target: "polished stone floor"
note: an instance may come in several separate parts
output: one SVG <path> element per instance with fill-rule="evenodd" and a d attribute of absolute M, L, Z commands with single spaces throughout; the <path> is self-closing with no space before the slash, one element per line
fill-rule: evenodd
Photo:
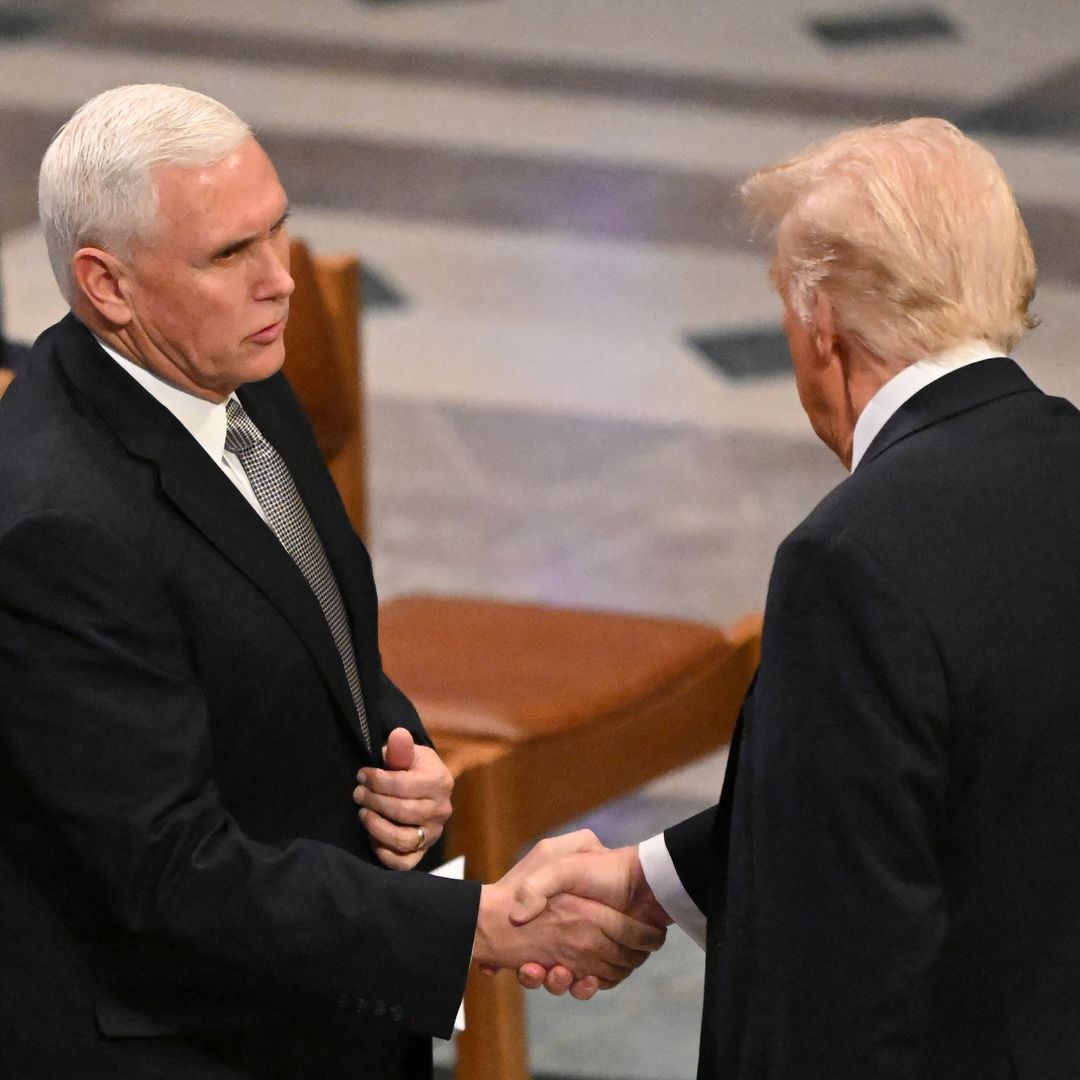
<path fill-rule="evenodd" d="M 735 193 L 746 172 L 852 123 L 925 113 L 947 116 L 984 138 L 1012 178 L 1040 259 L 1039 328 L 1016 354 L 1041 385 L 1080 402 L 1080 368 L 1071 358 L 1080 316 L 1080 5 L 1064 0 L 936 0 L 917 6 L 887 0 L 364 0 L 88 0 L 0 0 L 0 274 L 6 335 L 26 342 L 62 312 L 35 223 L 36 166 L 52 132 L 86 96 L 125 81 L 175 81 L 216 95 L 253 122 L 278 166 L 293 203 L 292 227 L 320 249 L 360 252 L 369 304 L 363 324 L 374 560 L 382 595 L 423 589 L 667 613 L 722 623 L 761 607 L 775 544 L 844 473 L 809 433 L 778 343 L 777 305 L 766 280 L 767 250 L 750 235 Z M 702 964 L 697 948 L 675 932 L 665 949 L 626 985 L 587 1004 L 530 996 L 530 1051 L 536 1075 L 624 1080 L 687 1080 L 694 1072 Z M 608 843 L 633 842 L 714 799 L 723 773 L 722 754 L 675 774 L 587 818 Z"/>

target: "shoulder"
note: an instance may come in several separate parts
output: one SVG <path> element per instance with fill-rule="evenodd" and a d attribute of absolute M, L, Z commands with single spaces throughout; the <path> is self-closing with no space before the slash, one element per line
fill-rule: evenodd
<path fill-rule="evenodd" d="M 820 557 L 829 562 L 841 552 L 861 552 L 914 598 L 936 605 L 935 597 L 952 595 L 960 582 L 980 574 L 1015 572 L 1028 561 L 1033 532 L 1047 541 L 1062 537 L 1067 523 L 1080 521 L 1080 415 L 1070 403 L 1035 392 L 1002 398 L 934 422 L 902 438 L 871 459 L 865 461 L 821 502 L 780 546 L 775 573 L 801 571 Z"/>

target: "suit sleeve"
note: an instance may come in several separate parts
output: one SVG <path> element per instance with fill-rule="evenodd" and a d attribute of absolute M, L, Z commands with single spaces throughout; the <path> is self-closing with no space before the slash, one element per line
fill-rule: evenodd
<path fill-rule="evenodd" d="M 923 1076 L 925 1045 L 946 928 L 942 864 L 945 846 L 949 711 L 944 667 L 933 635 L 895 572 L 860 542 L 843 534 L 825 537 L 803 530 L 781 548 L 771 583 L 759 677 L 745 714 L 743 791 L 737 791 L 731 844 L 750 840 L 749 874 L 759 1007 L 766 1016 L 768 1076 L 828 1077 L 832 1080 L 914 1080 Z"/>
<path fill-rule="evenodd" d="M 689 897 L 701 912 L 709 913 L 717 868 L 713 856 L 712 845 L 717 807 L 711 807 L 665 830 L 664 840 L 673 865 L 681 883 Z"/>
<path fill-rule="evenodd" d="M 213 781 L 214 761 L 204 701 L 192 677 L 181 634 L 153 565 L 153 552 L 133 552 L 95 524 L 43 512 L 18 524 L 0 538 L 0 700 L 4 701 L 0 752 L 38 811 L 60 833 L 94 889 L 121 924 L 139 934 L 177 944 L 301 995 L 350 1008 L 360 1001 L 393 1002 L 390 1019 L 422 1033 L 449 1037 L 469 964 L 479 897 L 477 884 L 393 872 L 366 863 L 333 846 L 302 839 L 275 845 L 253 841 L 224 810 Z"/>

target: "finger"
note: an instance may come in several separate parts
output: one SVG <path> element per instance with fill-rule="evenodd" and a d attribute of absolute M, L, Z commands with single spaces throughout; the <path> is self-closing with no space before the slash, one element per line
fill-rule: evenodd
<path fill-rule="evenodd" d="M 647 952 L 635 952 L 605 934 L 601 926 L 608 923 L 610 929 L 619 929 L 608 916 L 613 914 L 625 920 L 621 913 L 612 913 L 601 903 L 566 894 L 554 896 L 543 916 L 530 928 L 515 932 L 519 948 L 524 948 L 526 956 L 542 956 L 542 962 L 518 961 L 519 980 L 524 987 L 533 988 L 542 980 L 553 993 L 565 993 L 576 981 L 589 975 L 597 978 L 597 988 L 619 983 L 648 957 Z M 590 996 L 593 991 L 591 982 L 578 988 L 582 996 Z M 549 965 L 553 968 L 560 965 L 566 970 L 550 975 L 543 969 Z M 486 955 L 481 958 L 488 963 L 499 963 Z M 489 890 L 497 886 L 484 886 Z"/>
<path fill-rule="evenodd" d="M 415 755 L 415 745 L 412 734 L 405 728 L 399 726 L 390 732 L 384 751 L 384 760 L 387 770 L 407 770 L 412 767 Z"/>
<path fill-rule="evenodd" d="M 573 973 L 563 965 L 555 965 L 546 973 L 543 983 L 548 992 L 556 996 L 562 996 L 572 987 L 575 981 Z"/>
<path fill-rule="evenodd" d="M 500 969 L 497 966 L 481 963 L 477 965 L 482 973 L 489 976 L 493 976 L 497 974 Z"/>
<path fill-rule="evenodd" d="M 530 921 L 542 913 L 551 897 L 561 893 L 589 893 L 585 863 L 589 855 L 578 856 L 570 854 L 541 866 L 518 883 L 509 914 L 510 921 L 515 925 L 521 925 Z"/>
<path fill-rule="evenodd" d="M 452 788 L 452 778 L 447 770 L 422 768 L 415 765 L 411 770 L 396 771 L 375 769 L 361 770 L 362 775 L 357 775 L 360 785 L 373 792 L 395 798 L 425 798 L 436 799 L 449 805 L 449 799 Z"/>
<path fill-rule="evenodd" d="M 608 850 L 591 829 L 581 829 L 575 831 L 545 838 L 537 843 L 526 857 L 539 863 L 546 862 L 571 854 L 592 851 L 604 851 Z"/>
<path fill-rule="evenodd" d="M 354 792 L 354 802 L 381 815 L 388 820 L 403 826 L 413 826 L 424 823 L 429 819 L 442 817 L 435 802 L 429 799 L 407 799 L 379 794 L 364 786 L 359 786 Z"/>
<path fill-rule="evenodd" d="M 377 845 L 373 845 L 373 851 L 380 862 L 389 869 L 400 871 L 411 870 L 419 863 L 423 856 L 424 852 L 415 852 L 409 855 L 403 855 L 390 849 Z"/>
<path fill-rule="evenodd" d="M 567 894 L 561 894 L 552 898 L 549 907 L 551 917 L 561 923 L 563 938 L 575 949 L 578 959 L 574 970 L 578 976 L 593 974 L 618 982 L 644 963 L 651 952 L 626 945 L 626 941 L 639 942 L 658 948 L 657 939 L 662 940 L 665 931 L 640 923 L 598 902 Z"/>
<path fill-rule="evenodd" d="M 641 922 L 602 904 L 596 904 L 594 917 L 598 925 L 607 937 L 633 954 L 649 953 L 657 951 L 666 941 L 666 929 Z"/>
<path fill-rule="evenodd" d="M 424 844 L 420 846 L 419 827 L 414 825 L 402 825 L 388 819 L 377 812 L 365 807 L 358 810 L 358 815 L 365 829 L 377 844 L 401 855 L 422 855 L 424 850 L 438 840 L 442 832 L 442 826 L 437 822 L 426 822 L 423 827 L 424 831 Z"/>
<path fill-rule="evenodd" d="M 594 960 L 590 965 L 590 976 L 581 977 L 596 977 L 607 989 L 619 984 L 632 974 L 634 969 L 615 965 L 602 960 Z"/>
<path fill-rule="evenodd" d="M 413 793 L 412 789 L 417 785 L 408 770 L 396 771 L 372 768 L 365 768 L 358 773 L 358 783 L 367 790 L 393 797 L 410 797 Z"/>
<path fill-rule="evenodd" d="M 579 980 L 574 981 L 571 985 L 569 989 L 571 996 L 578 1000 L 590 1000 L 601 988 L 599 980 L 593 976 L 587 976 Z"/>
<path fill-rule="evenodd" d="M 535 963 L 525 963 L 518 969 L 517 976 L 519 984 L 526 989 L 534 990 L 544 985 L 547 974 L 547 970 L 542 965 Z"/>

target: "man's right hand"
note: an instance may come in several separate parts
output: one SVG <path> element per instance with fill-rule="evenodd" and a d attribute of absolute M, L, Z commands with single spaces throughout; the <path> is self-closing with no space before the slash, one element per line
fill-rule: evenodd
<path fill-rule="evenodd" d="M 608 850 L 598 844 L 569 851 L 543 863 L 521 876 L 518 882 L 515 903 L 510 912 L 511 920 L 519 925 L 537 917 L 553 899 L 565 894 L 572 894 L 600 902 L 623 912 L 640 924 L 666 928 L 674 921 L 656 900 L 642 871 L 636 846 Z M 518 979 L 525 988 L 534 989 L 542 985 L 556 996 L 569 991 L 576 997 L 586 999 L 595 993 L 594 980 L 581 978 L 565 965 L 545 965 L 534 959 L 518 968 Z"/>
<path fill-rule="evenodd" d="M 650 925 L 613 908 L 600 897 L 572 895 L 555 887 L 559 880 L 558 874 L 544 873 L 545 868 L 558 865 L 561 859 L 609 852 L 587 830 L 542 841 L 497 883 L 483 886 L 473 957 L 484 969 L 507 968 L 558 972 L 578 989 L 575 996 L 590 997 L 596 990 L 618 984 L 663 944 L 666 932 L 662 927 Z"/>

